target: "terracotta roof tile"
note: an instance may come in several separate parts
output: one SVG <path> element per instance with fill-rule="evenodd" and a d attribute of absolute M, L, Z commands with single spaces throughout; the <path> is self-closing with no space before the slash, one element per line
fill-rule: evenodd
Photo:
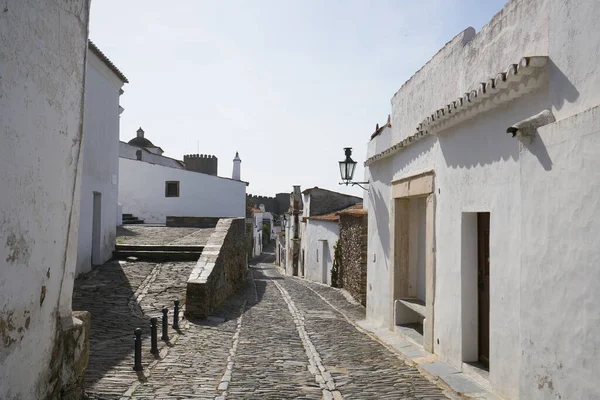
<path fill-rule="evenodd" d="M 328 221 L 338 221 L 339 219 L 339 217 L 336 212 L 334 212 L 322 215 L 312 216 L 307 219 L 313 220 Z"/>
<path fill-rule="evenodd" d="M 308 217 L 312 220 L 331 221 L 339 221 L 339 215 L 342 214 L 357 215 L 361 215 L 366 214 L 367 210 L 363 209 L 363 203 L 358 203 L 344 209 L 329 213 L 315 216 Z"/>
<path fill-rule="evenodd" d="M 109 69 L 113 72 L 125 83 L 129 83 L 128 79 L 125 76 L 115 65 L 92 41 L 88 39 L 88 48 L 99 58 L 106 64 Z"/>

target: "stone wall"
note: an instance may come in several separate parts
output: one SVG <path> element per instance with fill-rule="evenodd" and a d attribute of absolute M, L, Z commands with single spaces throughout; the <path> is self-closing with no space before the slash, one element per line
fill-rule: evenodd
<path fill-rule="evenodd" d="M 184 227 L 207 228 L 213 228 L 217 225 L 220 218 L 216 217 L 186 217 L 166 216 L 166 227 Z"/>
<path fill-rule="evenodd" d="M 265 211 L 267 211 L 275 214 L 279 214 L 279 207 L 277 201 L 278 200 L 274 197 L 260 196 L 249 194 L 248 193 L 247 198 L 257 209 L 261 204 L 265 206 Z"/>
<path fill-rule="evenodd" d="M 214 232 L 210 237 L 197 264 L 190 275 L 187 283 L 185 313 L 186 317 L 204 319 L 229 296 L 245 284 L 247 269 L 245 241 L 245 218 L 228 219 L 219 220 Z"/>
<path fill-rule="evenodd" d="M 340 231 L 338 245 L 341 249 L 341 261 L 340 278 L 342 283 L 342 287 L 346 290 L 357 300 L 362 304 L 366 305 L 367 260 L 367 213 L 362 210 L 355 210 L 362 212 L 346 213 L 340 213 Z"/>
<path fill-rule="evenodd" d="M 247 200 L 258 208 L 262 203 L 265 207 L 265 211 L 270 212 L 277 215 L 282 214 L 287 212 L 290 206 L 290 193 L 278 193 L 275 197 L 271 197 L 248 194 L 247 196 Z"/>

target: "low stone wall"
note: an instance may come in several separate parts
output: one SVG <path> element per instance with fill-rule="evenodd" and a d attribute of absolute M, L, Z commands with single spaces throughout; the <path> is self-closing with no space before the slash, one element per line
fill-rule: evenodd
<path fill-rule="evenodd" d="M 366 213 L 347 213 L 340 213 L 340 232 L 338 244 L 341 250 L 341 265 L 340 272 L 341 286 L 346 290 L 357 300 L 362 304 L 366 305 L 367 263 L 367 248 L 368 222 Z"/>
<path fill-rule="evenodd" d="M 206 228 L 214 228 L 218 222 L 222 218 L 216 217 L 188 217 L 166 216 L 166 227 L 183 227 Z"/>
<path fill-rule="evenodd" d="M 247 271 L 245 240 L 245 218 L 228 218 L 219 220 L 214 231 L 209 238 L 200 257 L 187 282 L 185 313 L 186 317 L 204 319 L 208 317 L 213 310 L 232 294 L 245 284 Z"/>
<path fill-rule="evenodd" d="M 78 400 L 84 398 L 85 385 L 84 378 L 84 374 L 88 364 L 90 349 L 91 316 L 89 312 L 85 311 L 74 311 L 71 316 L 57 322 L 58 327 L 57 337 L 55 341 L 49 371 L 50 381 L 52 388 L 51 393 L 47 398 L 59 398 L 63 400 Z"/>

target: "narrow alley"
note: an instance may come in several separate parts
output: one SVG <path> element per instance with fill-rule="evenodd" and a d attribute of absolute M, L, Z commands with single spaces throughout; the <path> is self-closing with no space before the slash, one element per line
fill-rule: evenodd
<path fill-rule="evenodd" d="M 185 282 L 194 262 L 170 262 L 112 261 L 102 267 L 102 275 L 96 269 L 76 280 L 74 308 L 92 310 L 91 348 L 86 377 L 86 392 L 91 399 L 282 399 L 435 399 L 446 398 L 442 390 L 361 329 L 356 323 L 365 317 L 364 307 L 347 299 L 341 291 L 294 277 L 284 276 L 273 262 L 273 253 L 266 253 L 251 261 L 247 286 L 231 298 L 206 320 L 192 321 L 181 318 L 179 329 L 169 328 L 169 342 L 159 341 L 160 355 L 150 355 L 150 317 L 157 317 L 160 325 L 161 308 L 169 306 L 169 321 L 172 325 L 173 299 L 181 299 L 184 305 Z M 138 242 L 161 236 L 164 242 L 179 243 L 187 238 L 203 238 L 209 230 L 167 230 L 155 227 L 153 233 L 145 238 L 136 231 Z M 133 372 L 133 330 L 139 326 L 143 331 L 143 372 Z M 131 242 L 131 238 L 123 236 L 118 240 Z"/>

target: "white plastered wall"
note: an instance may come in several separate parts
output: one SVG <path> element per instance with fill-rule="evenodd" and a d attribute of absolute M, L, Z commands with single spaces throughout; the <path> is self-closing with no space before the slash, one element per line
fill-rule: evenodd
<path fill-rule="evenodd" d="M 333 258 L 334 252 L 333 247 L 337 242 L 339 238 L 339 221 L 324 221 L 309 219 L 306 225 L 306 229 L 303 238 L 303 244 L 305 251 L 305 277 L 310 280 L 331 285 L 331 270 L 333 263 Z M 326 241 L 327 250 L 325 256 L 323 253 L 324 241 Z M 325 271 L 322 270 L 325 265 Z"/>
<path fill-rule="evenodd" d="M 141 161 L 119 158 L 119 201 L 123 206 L 123 212 L 132 214 L 148 223 L 166 223 L 166 216 L 225 217 L 245 217 L 246 183 L 185 170 L 178 169 L 152 164 Z M 165 181 L 179 181 L 179 197 L 165 197 Z"/>
<path fill-rule="evenodd" d="M 115 246 L 118 207 L 119 141 L 119 92 L 124 83 L 93 53 L 89 51 L 86 79 L 85 110 L 83 145 L 83 164 L 81 194 L 80 220 L 78 234 L 77 274 L 89 271 L 93 265 L 101 264 L 110 259 Z M 99 193 L 101 198 L 100 251 L 92 261 L 92 249 L 93 205 L 94 193 Z"/>
<path fill-rule="evenodd" d="M 599 322 L 598 300 L 599 230 L 597 197 L 600 178 L 597 106 L 600 102 L 600 75 L 596 72 L 600 61 L 600 38 L 593 26 L 600 17 L 600 3 L 595 1 L 567 2 L 556 0 L 517 1 L 513 0 L 476 37 L 469 30 L 453 40 L 399 90 L 392 100 L 392 143 L 415 132 L 416 125 L 430 112 L 447 104 L 485 78 L 493 76 L 524 56 L 547 55 L 550 80 L 548 87 L 417 142 L 395 155 L 372 164 L 367 172 L 371 182 L 369 197 L 369 246 L 367 318 L 386 327 L 389 306 L 386 279 L 389 267 L 390 181 L 431 169 L 435 171 L 436 221 L 436 246 L 435 353 L 459 368 L 466 353 L 462 345 L 463 338 L 473 337 L 463 332 L 463 316 L 465 296 L 474 295 L 461 277 L 463 263 L 474 257 L 461 254 L 473 250 L 464 246 L 462 229 L 465 213 L 490 212 L 490 384 L 493 390 L 508 399 L 577 398 L 591 399 L 600 396 L 597 380 L 600 342 L 595 332 Z M 533 144 L 525 146 L 505 133 L 507 126 L 550 107 L 558 121 L 541 129 Z M 369 143 L 369 157 L 389 146 L 385 132 Z"/>
<path fill-rule="evenodd" d="M 0 276 L 0 324 L 3 328 L 0 337 L 0 399 L 44 399 L 53 388 L 49 380 L 49 368 L 60 318 L 71 318 L 71 301 L 77 250 L 77 228 L 79 220 L 79 188 L 81 177 L 81 146 L 83 119 L 84 86 L 89 2 L 85 0 L 44 2 L 26 2 L 11 0 L 3 3 L 0 15 L 0 137 Z"/>
<path fill-rule="evenodd" d="M 529 150 L 522 153 L 521 170 L 521 202 L 522 208 L 521 231 L 521 267 L 519 277 L 520 311 L 519 315 L 521 360 L 519 374 L 520 398 L 550 398 L 595 399 L 600 397 L 600 385 L 597 378 L 600 371 L 600 339 L 597 334 L 600 323 L 600 202 L 600 107 L 596 107 L 539 129 L 539 137 Z"/>

